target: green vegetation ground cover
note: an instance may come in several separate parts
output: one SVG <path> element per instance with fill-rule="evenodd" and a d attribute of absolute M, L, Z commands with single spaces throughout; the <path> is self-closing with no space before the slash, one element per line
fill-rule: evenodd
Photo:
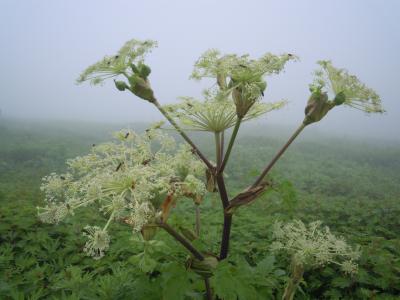
<path fill-rule="evenodd" d="M 322 220 L 336 234 L 345 236 L 349 242 L 362 245 L 363 252 L 357 276 L 345 277 L 338 268 L 328 266 L 317 272 L 306 273 L 302 291 L 296 295 L 296 299 L 400 299 L 400 173 L 400 145 L 343 140 L 339 138 L 306 136 L 297 142 L 279 163 L 271 176 L 275 187 L 246 210 L 239 210 L 235 217 L 231 243 L 232 257 L 219 266 L 212 280 L 216 294 L 225 299 L 273 299 L 280 296 L 287 274 L 288 261 L 283 257 L 274 256 L 268 251 L 271 238 L 270 226 L 277 219 L 287 221 L 296 218 L 306 221 Z M 42 196 L 39 188 L 42 177 L 54 171 L 63 171 L 65 160 L 88 152 L 92 144 L 108 140 L 110 131 L 120 128 L 117 124 L 111 125 L 61 123 L 27 123 L 2 120 L 0 127 L 0 299 L 201 299 L 202 288 L 192 272 L 175 272 L 184 269 L 187 252 L 162 232 L 157 234 L 157 241 L 162 241 L 162 247 L 133 238 L 126 226 L 114 226 L 110 250 L 103 259 L 96 261 L 83 255 L 82 219 L 95 224 L 96 216 L 87 211 L 53 227 L 40 223 L 36 217 L 36 206 L 42 204 Z M 261 133 L 249 136 L 242 134 L 232 154 L 232 163 L 226 171 L 229 190 L 232 195 L 247 186 L 257 173 L 284 141 L 285 137 L 265 136 Z M 202 239 L 219 241 L 220 204 L 217 197 L 209 197 L 202 206 Z M 182 202 L 175 208 L 179 214 L 188 216 L 183 220 L 171 219 L 171 223 L 178 228 L 191 228 L 193 204 Z M 202 147 L 211 154 L 207 138 L 196 136 Z M 136 129 L 144 129 L 143 125 L 135 125 Z M 201 241 L 195 241 L 201 249 Z"/>

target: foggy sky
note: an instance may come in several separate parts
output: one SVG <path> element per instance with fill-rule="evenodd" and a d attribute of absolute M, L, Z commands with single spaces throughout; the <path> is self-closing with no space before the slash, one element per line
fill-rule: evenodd
<path fill-rule="evenodd" d="M 256 58 L 266 52 L 278 54 L 285 52 L 294 53 L 300 57 L 300 62 L 289 62 L 284 73 L 267 78 L 268 85 L 265 100 L 270 101 L 284 99 L 290 100 L 288 107 L 264 117 L 268 122 L 285 124 L 291 126 L 301 122 L 304 116 L 304 107 L 309 94 L 308 85 L 312 80 L 311 72 L 316 68 L 316 60 L 331 59 L 336 67 L 345 67 L 381 95 L 387 114 L 367 116 L 362 112 L 343 107 L 336 108 L 318 125 L 319 129 L 359 133 L 363 135 L 399 137 L 400 120 L 399 81 L 400 61 L 400 1 L 333 0 L 329 1 L 258 1 L 254 0 L 200 1 L 111 1 L 1 0 L 0 5 L 0 55 L 1 79 L 0 106 L 3 116 L 31 119 L 42 118 L 118 122 L 160 120 L 160 115 L 152 106 L 127 92 L 123 93 L 117 91 L 110 81 L 102 87 L 93 87 L 88 84 L 76 85 L 75 80 L 81 71 L 107 54 L 113 54 L 130 38 L 158 40 L 160 46 L 149 55 L 147 62 L 153 70 L 150 79 L 158 99 L 163 103 L 175 102 L 178 96 L 200 96 L 201 90 L 208 86 L 207 82 L 199 83 L 188 79 L 195 61 L 208 48 L 218 48 L 224 53 L 249 53 Z"/>

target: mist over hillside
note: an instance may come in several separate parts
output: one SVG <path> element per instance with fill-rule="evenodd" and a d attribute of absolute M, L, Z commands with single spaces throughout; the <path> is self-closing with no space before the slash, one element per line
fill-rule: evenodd
<path fill-rule="evenodd" d="M 0 118 L 0 131 L 16 128 L 26 132 L 39 133 L 46 135 L 72 135 L 105 140 L 110 139 L 113 132 L 126 128 L 141 132 L 153 123 L 151 122 L 108 122 L 69 120 L 39 119 L 30 119 L 4 118 Z M 309 141 L 319 143 L 339 141 L 353 143 L 366 144 L 379 147 L 393 145 L 393 146 L 400 145 L 400 135 L 392 134 L 388 133 L 384 135 L 375 132 L 366 128 L 357 132 L 353 130 L 342 130 L 339 128 L 323 126 L 309 126 L 301 135 L 296 142 Z M 252 136 L 272 137 L 283 141 L 289 138 L 298 125 L 294 123 L 289 125 L 271 121 L 256 121 L 254 122 L 246 122 L 242 125 L 238 135 L 239 137 Z M 209 133 L 189 131 L 190 136 L 204 138 L 214 138 Z M 166 122 L 163 127 L 171 134 L 176 133 Z M 230 134 L 230 129 L 226 134 L 228 138 Z M 393 131 L 398 131 L 395 127 Z M 176 135 L 176 138 L 181 138 Z"/>

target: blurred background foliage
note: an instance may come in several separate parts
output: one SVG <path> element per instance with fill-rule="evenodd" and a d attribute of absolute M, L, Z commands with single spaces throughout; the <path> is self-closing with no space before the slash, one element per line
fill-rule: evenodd
<path fill-rule="evenodd" d="M 345 277 L 336 266 L 328 266 L 305 274 L 305 281 L 295 299 L 400 299 L 400 149 L 400 145 L 387 142 L 335 137 L 318 133 L 305 135 L 298 140 L 278 163 L 271 176 L 274 187 L 252 205 L 237 211 L 232 232 L 231 257 L 219 265 L 211 281 L 215 294 L 224 299 L 273 299 L 281 297 L 288 269 L 287 258 L 272 255 L 269 250 L 271 238 L 270 226 L 277 219 L 287 221 L 297 218 L 306 222 L 321 220 L 337 235 L 343 236 L 352 244 L 361 244 L 363 252 L 358 274 L 353 277 Z M 42 205 L 43 197 L 39 189 L 42 177 L 54 171 L 59 173 L 65 169 L 65 160 L 89 152 L 91 145 L 109 140 L 111 132 L 127 126 L 116 124 L 53 122 L 26 122 L 2 119 L 0 126 L 0 299 L 202 299 L 203 283 L 195 273 L 183 270 L 188 255 L 182 247 L 161 231 L 156 236 L 157 242 L 145 242 L 132 235 L 130 229 L 123 225 L 114 225 L 110 228 L 112 237 L 110 249 L 104 258 L 97 261 L 87 257 L 81 252 L 85 242 L 81 231 L 86 224 L 94 224 L 102 217 L 86 209 L 56 226 L 39 223 L 36 215 L 36 205 Z M 285 128 L 265 129 L 259 126 L 246 126 L 240 136 L 231 156 L 231 162 L 226 171 L 228 188 L 231 196 L 245 188 L 284 142 L 288 135 Z M 202 238 L 195 241 L 197 247 L 217 252 L 221 228 L 221 207 L 217 196 L 211 195 L 202 203 Z M 192 202 L 179 202 L 175 210 L 180 219 L 172 217 L 170 223 L 177 228 L 193 228 L 194 209 Z M 193 134 L 194 139 L 207 154 L 213 156 L 212 136 Z M 130 127 L 141 132 L 146 128 L 146 124 L 134 124 Z"/>

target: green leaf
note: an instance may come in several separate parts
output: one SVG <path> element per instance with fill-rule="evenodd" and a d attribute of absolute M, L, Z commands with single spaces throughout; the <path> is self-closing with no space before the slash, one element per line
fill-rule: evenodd
<path fill-rule="evenodd" d="M 237 298 L 242 299 L 259 299 L 259 295 L 248 279 L 248 277 L 242 275 L 243 268 L 239 268 L 229 263 L 226 259 L 225 261 L 220 262 L 211 280 L 211 285 L 215 292 L 218 297 L 225 300 L 237 300 Z"/>
<path fill-rule="evenodd" d="M 150 256 L 147 252 L 143 252 L 136 255 L 130 257 L 128 260 L 130 263 L 138 266 L 140 270 L 141 270 L 145 273 L 152 272 L 155 268 L 157 265 L 157 261 L 150 257 Z"/>
<path fill-rule="evenodd" d="M 162 284 L 163 300 L 174 300 L 185 299 L 185 295 L 191 291 L 191 285 L 189 279 L 188 273 L 181 264 L 175 262 L 171 262 L 164 265 L 162 271 Z"/>
<path fill-rule="evenodd" d="M 348 278 L 341 277 L 337 277 L 332 280 L 332 284 L 334 287 L 338 287 L 342 288 L 349 287 L 351 284 L 352 283 L 350 279 Z"/>

